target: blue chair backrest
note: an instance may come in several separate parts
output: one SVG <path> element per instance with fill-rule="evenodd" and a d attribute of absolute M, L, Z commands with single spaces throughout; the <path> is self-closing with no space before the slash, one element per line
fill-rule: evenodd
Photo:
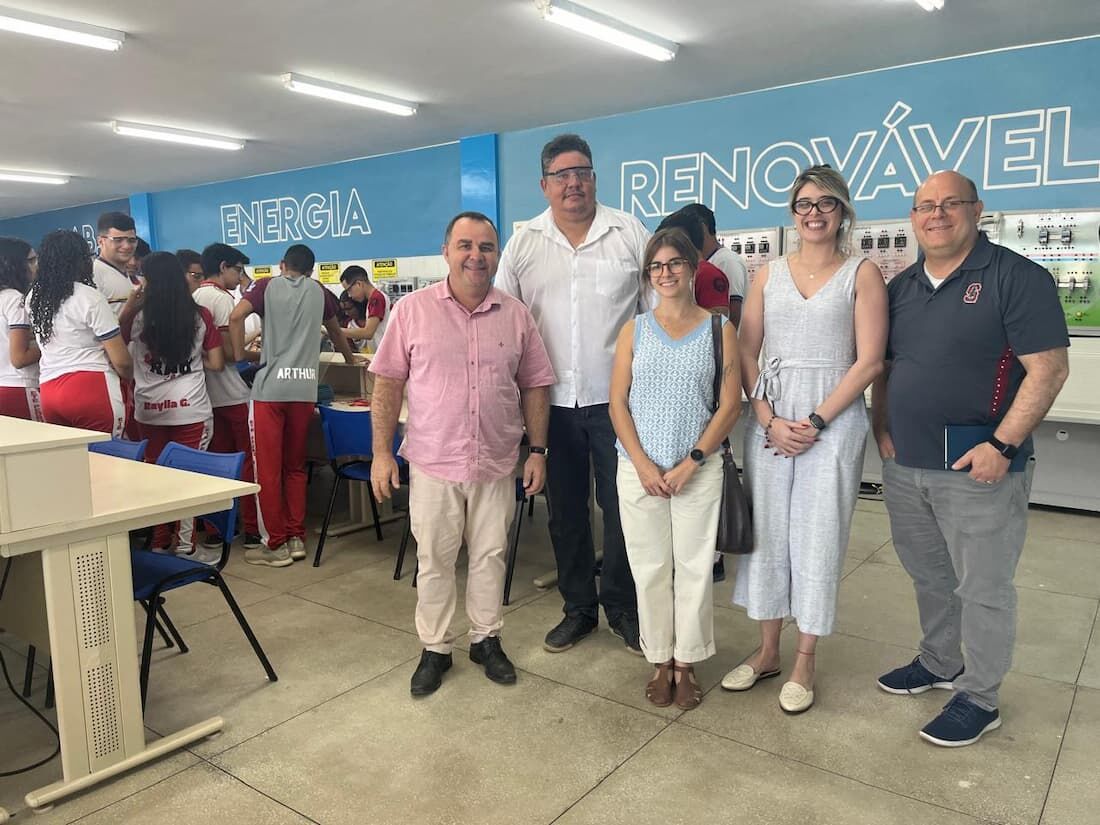
<path fill-rule="evenodd" d="M 340 410 L 325 406 L 319 406 L 325 443 L 329 459 L 333 461 L 346 456 L 373 456 L 373 438 L 370 412 L 364 411 L 356 411 Z M 391 450 L 396 454 L 401 442 L 401 436 L 396 432 Z"/>
<path fill-rule="evenodd" d="M 169 442 L 162 451 L 157 461 L 157 465 L 239 481 L 241 475 L 245 456 L 243 452 L 231 453 L 212 453 L 187 447 L 176 442 Z M 211 522 L 219 531 L 222 536 L 231 538 L 234 534 L 239 500 L 235 499 L 232 507 L 227 510 L 202 516 L 204 520 Z"/>
<path fill-rule="evenodd" d="M 148 441 L 147 439 L 136 442 L 123 439 L 114 438 L 108 441 L 90 443 L 87 448 L 93 452 L 136 461 L 143 461 Z"/>

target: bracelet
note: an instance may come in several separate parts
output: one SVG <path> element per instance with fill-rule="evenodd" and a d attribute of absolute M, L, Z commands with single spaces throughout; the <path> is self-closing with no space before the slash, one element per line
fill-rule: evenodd
<path fill-rule="evenodd" d="M 777 416 L 773 414 L 766 426 L 764 428 L 764 434 L 768 434 L 773 423 Z"/>

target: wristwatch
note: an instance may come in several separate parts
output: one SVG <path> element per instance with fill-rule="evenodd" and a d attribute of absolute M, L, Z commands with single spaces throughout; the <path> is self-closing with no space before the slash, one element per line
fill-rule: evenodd
<path fill-rule="evenodd" d="M 695 448 L 690 451 L 689 456 L 696 464 L 702 466 L 705 462 L 705 455 L 702 450 Z"/>
<path fill-rule="evenodd" d="M 809 413 L 808 419 L 813 427 L 820 432 L 824 430 L 827 425 L 824 419 L 815 412 Z"/>
<path fill-rule="evenodd" d="M 548 448 L 541 446 L 529 446 L 529 453 L 534 454 L 542 455 L 544 456 L 548 455 Z"/>
<path fill-rule="evenodd" d="M 994 436 L 990 436 L 986 442 L 990 444 L 1004 457 L 1010 460 L 1014 459 L 1018 453 L 1019 447 L 1014 445 L 1004 443 Z"/>

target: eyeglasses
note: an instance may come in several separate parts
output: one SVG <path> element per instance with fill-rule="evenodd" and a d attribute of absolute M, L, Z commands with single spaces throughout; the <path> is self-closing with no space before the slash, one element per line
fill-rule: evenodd
<path fill-rule="evenodd" d="M 138 238 L 134 236 L 101 236 L 102 239 L 108 241 L 117 246 L 128 245 L 136 245 L 138 241 Z"/>
<path fill-rule="evenodd" d="M 670 273 L 674 275 L 678 275 L 682 273 L 687 263 L 687 259 L 683 258 L 673 258 L 666 262 L 652 261 L 646 268 L 651 278 L 659 276 L 663 269 L 667 267 Z"/>
<path fill-rule="evenodd" d="M 796 200 L 793 205 L 793 211 L 800 216 L 810 215 L 815 207 L 820 214 L 826 214 L 835 211 L 840 204 L 839 199 L 831 196 L 826 196 L 814 201 L 805 198 Z"/>
<path fill-rule="evenodd" d="M 937 208 L 945 212 L 954 212 L 960 209 L 965 205 L 977 203 L 977 200 L 966 200 L 954 198 L 948 198 L 941 203 L 923 202 L 912 207 L 912 211 L 917 214 L 928 215 L 934 213 Z"/>
<path fill-rule="evenodd" d="M 582 183 L 591 182 L 594 178 L 594 172 L 593 167 L 588 166 L 566 168 L 555 172 L 548 172 L 544 173 L 544 178 L 560 185 L 564 185 L 572 179 L 575 178 L 577 182 Z"/>

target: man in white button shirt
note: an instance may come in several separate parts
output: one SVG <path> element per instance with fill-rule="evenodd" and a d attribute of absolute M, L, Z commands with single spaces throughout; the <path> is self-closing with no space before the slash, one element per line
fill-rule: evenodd
<path fill-rule="evenodd" d="M 528 305 L 548 351 L 559 383 L 551 387 L 547 492 L 550 512 L 550 533 L 556 557 L 559 589 L 564 600 L 564 619 L 547 634 L 544 647 L 551 652 L 565 651 L 597 628 L 600 603 L 613 632 L 623 639 L 628 649 L 640 656 L 636 595 L 620 524 L 617 493 L 615 437 L 608 413 L 610 375 L 616 338 L 621 326 L 639 312 L 640 272 L 648 230 L 632 215 L 597 203 L 591 149 L 578 135 L 566 134 L 553 139 L 542 149 L 540 185 L 550 207 L 523 227 L 507 243 L 500 260 L 495 286 Z M 595 551 L 589 515 L 589 463 L 595 469 L 596 497 L 603 514 L 603 560 L 598 594 L 595 581 Z"/>

